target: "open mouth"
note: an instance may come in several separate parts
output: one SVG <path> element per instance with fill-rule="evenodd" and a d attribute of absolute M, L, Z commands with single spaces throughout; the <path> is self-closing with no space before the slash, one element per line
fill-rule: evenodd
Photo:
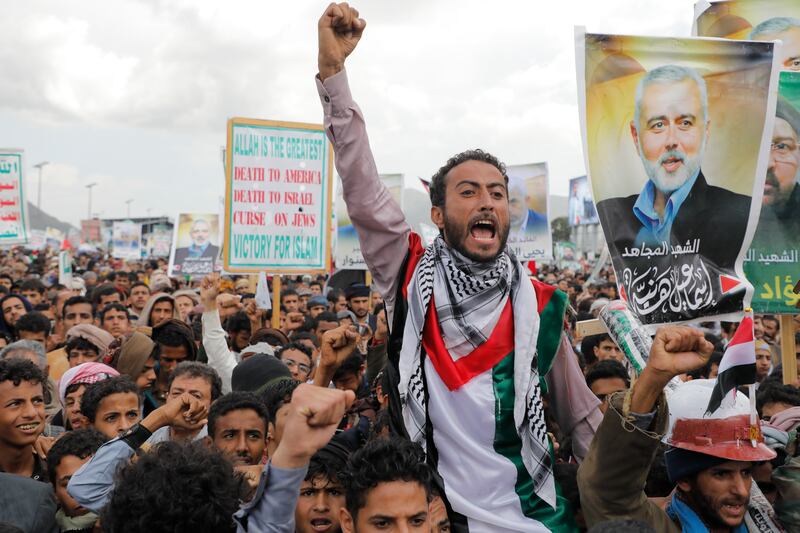
<path fill-rule="evenodd" d="M 324 518 L 314 518 L 309 521 L 314 531 L 320 531 L 322 532 L 327 531 L 333 527 L 333 523 L 330 519 Z"/>
<path fill-rule="evenodd" d="M 677 170 L 683 163 L 683 159 L 676 157 L 668 157 L 662 161 L 662 167 L 668 172 L 673 172 Z"/>
<path fill-rule="evenodd" d="M 17 425 L 16 428 L 25 433 L 34 433 L 39 426 L 39 422 L 34 422 L 36 423 L 32 423 Z"/>
<path fill-rule="evenodd" d="M 745 510 L 744 504 L 722 504 L 722 508 L 725 513 L 732 516 L 739 516 L 743 514 Z"/>
<path fill-rule="evenodd" d="M 473 222 L 470 228 L 470 233 L 473 238 L 479 241 L 489 241 L 494 239 L 496 234 L 496 223 L 491 219 L 480 219 L 474 222 Z"/>

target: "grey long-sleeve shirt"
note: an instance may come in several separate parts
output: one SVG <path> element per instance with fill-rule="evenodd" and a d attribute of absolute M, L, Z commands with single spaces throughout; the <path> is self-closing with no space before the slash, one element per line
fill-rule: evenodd
<path fill-rule="evenodd" d="M 294 512 L 299 494 L 299 489 L 308 468 L 284 469 L 275 467 L 268 463 L 265 467 L 255 494 L 251 501 L 242 505 L 233 517 L 237 525 L 237 532 L 264 533 L 293 533 L 295 529 Z M 99 448 L 92 460 L 85 464 L 73 475 L 68 484 L 67 491 L 82 506 L 97 513 L 109 502 L 114 486 L 114 476 L 119 467 L 130 460 L 135 451 L 125 440 L 113 439 Z"/>

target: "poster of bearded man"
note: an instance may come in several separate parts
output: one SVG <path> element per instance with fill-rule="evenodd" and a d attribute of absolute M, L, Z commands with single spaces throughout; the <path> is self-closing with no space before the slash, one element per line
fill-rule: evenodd
<path fill-rule="evenodd" d="M 616 272 L 620 294 L 645 325 L 690 321 L 705 317 L 736 320 L 752 298 L 753 289 L 744 276 L 742 264 L 757 224 L 769 151 L 778 82 L 777 43 L 691 38 L 668 38 L 589 34 L 578 28 L 576 35 L 576 61 L 585 161 L 597 210 Z"/>
<path fill-rule="evenodd" d="M 750 248 L 744 260 L 744 272 L 755 290 L 752 305 L 755 312 L 795 314 L 800 296 L 793 291 L 800 268 L 800 185 L 798 178 L 800 163 L 800 150 L 798 142 L 800 135 L 800 3 L 795 0 L 764 0 L 759 2 L 735 0 L 710 3 L 704 1 L 696 3 L 694 33 L 700 36 L 742 40 L 781 41 L 779 60 L 781 69 L 775 119 L 771 135 L 771 146 L 761 205 L 760 219 Z"/>

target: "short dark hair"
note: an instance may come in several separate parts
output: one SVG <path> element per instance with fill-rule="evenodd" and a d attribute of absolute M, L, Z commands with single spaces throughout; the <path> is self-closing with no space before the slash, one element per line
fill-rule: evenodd
<path fill-rule="evenodd" d="M 287 296 L 298 296 L 298 292 L 293 289 L 286 289 L 281 292 L 281 293 L 280 297 L 281 301 Z"/>
<path fill-rule="evenodd" d="M 56 475 L 55 470 L 65 456 L 75 456 L 80 459 L 84 459 L 94 454 L 101 445 L 107 440 L 105 436 L 93 428 L 86 428 L 70 431 L 63 435 L 54 443 L 47 456 L 47 470 L 51 483 L 55 484 L 56 480 Z"/>
<path fill-rule="evenodd" d="M 447 174 L 455 167 L 467 161 L 473 160 L 487 163 L 493 166 L 498 170 L 505 180 L 507 185 L 508 179 L 505 165 L 495 156 L 480 149 L 467 150 L 453 156 L 432 176 L 429 188 L 429 194 L 432 206 L 439 207 L 444 207 L 445 203 L 446 179 Z"/>
<path fill-rule="evenodd" d="M 275 355 L 277 358 L 282 360 L 282 354 L 289 350 L 295 350 L 299 351 L 308 357 L 313 366 L 313 360 L 312 351 L 306 346 L 298 342 L 294 341 L 288 344 L 283 346 L 279 348 Z"/>
<path fill-rule="evenodd" d="M 351 374 L 356 375 L 361 370 L 364 360 L 357 350 L 354 350 L 342 363 L 336 370 L 333 377 L 333 381 L 337 381 Z"/>
<path fill-rule="evenodd" d="M 106 397 L 113 394 L 122 393 L 132 393 L 138 396 L 138 389 L 136 385 L 130 377 L 124 375 L 106 379 L 87 385 L 80 403 L 80 412 L 92 423 L 94 423 L 100 402 Z"/>
<path fill-rule="evenodd" d="M 127 463 L 117 474 L 118 478 L 108 503 L 100 516 L 105 531 L 120 533 L 147 531 L 235 531 L 232 514 L 238 509 L 244 486 L 243 479 L 235 474 L 231 464 L 222 454 L 209 449 L 201 443 L 180 444 L 168 441 L 156 445 L 151 452 L 140 456 L 137 461 Z"/>
<path fill-rule="evenodd" d="M 194 333 L 186 324 L 176 319 L 169 319 L 153 329 L 152 340 L 159 345 L 174 347 L 185 346 L 187 353 L 187 360 L 196 360 L 197 354 L 197 349 L 194 343 Z"/>
<path fill-rule="evenodd" d="M 295 389 L 301 384 L 296 380 L 283 378 L 273 382 L 268 385 L 261 394 L 261 400 L 266 408 L 270 423 L 275 424 L 277 417 L 277 412 L 281 407 L 290 402 Z"/>
<path fill-rule="evenodd" d="M 225 327 L 226 331 L 233 333 L 246 330 L 248 331 L 251 329 L 251 325 L 248 315 L 243 311 L 238 311 L 226 319 Z"/>
<path fill-rule="evenodd" d="M 67 352 L 67 356 L 69 359 L 69 352 L 76 349 L 86 351 L 90 351 L 94 352 L 100 356 L 100 350 L 97 345 L 84 338 L 80 337 L 72 337 L 65 346 L 65 351 Z"/>
<path fill-rule="evenodd" d="M 130 287 L 131 292 L 134 288 L 141 286 L 142 286 L 148 289 L 148 292 L 150 292 L 150 287 L 145 283 L 141 281 L 137 281 L 133 283 L 132 283 Z"/>
<path fill-rule="evenodd" d="M 320 348 L 320 342 L 317 336 L 312 332 L 316 327 L 317 324 L 315 320 L 315 325 L 312 331 L 304 331 L 295 333 L 292 338 L 294 342 L 298 342 L 301 340 L 309 340 L 313 343 L 315 347 Z"/>
<path fill-rule="evenodd" d="M 18 386 L 22 381 L 28 381 L 44 385 L 46 377 L 42 370 L 30 360 L 15 357 L 11 357 L 6 359 L 0 359 L 0 383 L 8 381 L 12 382 L 14 386 Z"/>
<path fill-rule="evenodd" d="M 589 367 L 586 374 L 586 381 L 587 387 L 591 387 L 592 384 L 599 379 L 617 378 L 622 379 L 627 387 L 630 386 L 630 378 L 623 364 L 616 360 L 610 359 L 606 360 L 601 360 Z"/>
<path fill-rule="evenodd" d="M 269 423 L 269 415 L 265 406 L 261 400 L 254 394 L 250 392 L 240 391 L 233 391 L 222 396 L 213 403 L 209 411 L 207 426 L 208 434 L 213 439 L 215 433 L 217 420 L 230 412 L 240 410 L 253 410 L 264 422 L 265 432 Z"/>
<path fill-rule="evenodd" d="M 334 322 L 338 323 L 339 321 L 335 313 L 329 311 L 325 311 L 317 315 L 316 319 L 317 323 L 323 321 L 330 322 Z"/>
<path fill-rule="evenodd" d="M 355 521 L 358 512 L 366 503 L 367 494 L 381 483 L 387 483 L 395 481 L 415 482 L 422 486 L 430 502 L 433 480 L 432 470 L 425 461 L 425 454 L 419 445 L 404 439 L 376 439 L 366 443 L 363 447 L 350 456 L 342 481 L 345 488 L 347 509 Z"/>
<path fill-rule="evenodd" d="M 64 304 L 62 310 L 62 319 L 66 316 L 67 309 L 68 307 L 80 304 L 87 304 L 94 309 L 93 303 L 83 296 L 73 296 L 67 299 Z"/>
<path fill-rule="evenodd" d="M 123 295 L 117 287 L 109 283 L 98 286 L 92 292 L 91 296 L 93 304 L 96 308 L 99 305 L 101 297 L 114 294 L 118 294 L 122 300 Z"/>
<path fill-rule="evenodd" d="M 102 323 L 104 322 L 106 313 L 113 310 L 119 311 L 124 313 L 130 321 L 130 314 L 128 310 L 125 306 L 120 303 L 114 302 L 108 304 L 98 313 L 98 317 Z"/>
<path fill-rule="evenodd" d="M 193 378 L 202 378 L 209 382 L 211 389 L 211 400 L 213 401 L 221 396 L 222 384 L 220 376 L 215 369 L 204 363 L 193 361 L 182 361 L 176 366 L 174 371 L 169 375 L 167 390 L 171 388 L 173 382 L 176 378 L 184 375 Z"/>
<path fill-rule="evenodd" d="M 19 292 L 26 291 L 35 291 L 42 295 L 46 290 L 46 286 L 38 279 L 32 278 L 33 279 L 28 279 L 22 282 L 19 288 Z"/>
<path fill-rule="evenodd" d="M 757 394 L 757 409 L 760 414 L 763 410 L 763 407 L 770 403 L 784 403 L 793 406 L 800 406 L 800 391 L 794 386 L 777 383 L 769 382 L 760 387 Z"/>
<path fill-rule="evenodd" d="M 45 333 L 45 335 L 50 335 L 51 323 L 50 319 L 40 312 L 36 311 L 31 311 L 20 317 L 17 321 L 15 327 L 18 333 L 23 331 L 35 333 Z"/>

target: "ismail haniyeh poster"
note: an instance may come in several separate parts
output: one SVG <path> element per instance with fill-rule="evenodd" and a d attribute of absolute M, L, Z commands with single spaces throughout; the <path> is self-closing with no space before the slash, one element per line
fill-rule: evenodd
<path fill-rule="evenodd" d="M 508 184 L 510 229 L 507 243 L 519 260 L 524 262 L 552 258 L 552 241 L 548 213 L 548 171 L 546 162 L 531 164 L 507 166 Z"/>
<path fill-rule="evenodd" d="M 219 215 L 214 213 L 180 213 L 177 217 L 170 255 L 169 270 L 169 276 L 184 275 L 201 277 L 221 269 L 220 252 L 220 246 Z"/>
<path fill-rule="evenodd" d="M 691 38 L 660 38 L 591 34 L 577 33 L 578 80 L 585 158 L 597 210 L 613 262 L 622 297 L 645 324 L 680 322 L 706 317 L 734 319 L 749 305 L 753 290 L 744 277 L 742 263 L 755 230 L 767 164 L 777 88 L 777 70 L 773 43 L 731 41 Z"/>
<path fill-rule="evenodd" d="M 795 313 L 798 296 L 793 290 L 800 268 L 800 188 L 798 184 L 800 117 L 800 19 L 800 1 L 770 0 L 757 2 L 730 1 L 711 4 L 705 2 L 697 3 L 695 32 L 702 36 L 768 41 L 779 40 L 783 43 L 777 53 L 781 70 L 776 114 L 771 134 L 770 152 L 763 193 L 760 218 L 753 241 L 744 262 L 745 274 L 754 287 L 752 306 L 757 312 L 772 313 Z"/>

